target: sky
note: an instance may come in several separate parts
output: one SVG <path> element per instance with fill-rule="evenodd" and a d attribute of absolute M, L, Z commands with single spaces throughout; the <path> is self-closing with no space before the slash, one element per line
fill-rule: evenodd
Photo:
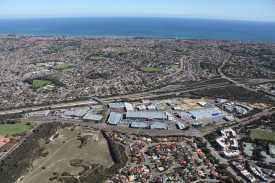
<path fill-rule="evenodd" d="M 0 0 L 0 18 L 29 18 L 52 17 L 78 17 L 101 16 L 132 16 L 167 17 L 206 18 L 223 19 L 242 20 L 267 21 L 275 22 L 275 0 Z"/>

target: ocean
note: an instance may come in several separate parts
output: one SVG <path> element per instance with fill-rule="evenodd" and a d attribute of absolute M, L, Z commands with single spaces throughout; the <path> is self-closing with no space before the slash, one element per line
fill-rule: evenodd
<path fill-rule="evenodd" d="M 200 39 L 223 40 L 257 41 L 275 42 L 275 22 L 240 21 L 232 20 L 203 19 L 185 18 L 169 18 L 125 17 L 89 17 L 85 18 L 44 18 L 22 19 L 0 19 L 0 34 L 12 33 L 32 35 L 59 36 L 85 36 L 108 37 L 141 37 L 164 38 L 181 38 Z"/>

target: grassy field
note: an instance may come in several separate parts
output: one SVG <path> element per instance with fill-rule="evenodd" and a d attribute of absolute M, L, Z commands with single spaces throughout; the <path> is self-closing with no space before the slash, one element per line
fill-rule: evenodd
<path fill-rule="evenodd" d="M 49 178 L 53 177 L 53 173 L 56 172 L 61 175 L 64 172 L 68 172 L 76 175 L 84 169 L 81 167 L 74 167 L 69 164 L 70 160 L 77 159 L 82 159 L 88 162 L 92 163 L 96 163 L 107 167 L 112 165 L 113 163 L 108 147 L 107 141 L 103 136 L 100 131 L 95 131 L 88 129 L 78 128 L 73 131 L 66 129 L 62 129 L 58 131 L 59 136 L 51 140 L 47 145 L 44 140 L 39 143 L 45 148 L 44 152 L 49 152 L 48 156 L 37 159 L 33 162 L 33 167 L 32 171 L 37 170 L 32 174 L 27 179 L 26 183 L 35 183 L 39 182 L 43 183 L 49 182 Z M 94 136 L 92 140 L 85 146 L 79 149 L 80 141 L 76 138 L 79 132 L 81 135 L 85 135 L 89 134 Z M 46 169 L 42 169 L 43 166 Z M 58 182 L 57 180 L 52 182 Z"/>
<path fill-rule="evenodd" d="M 174 64 L 168 66 L 171 68 L 179 69 L 177 68 L 179 68 L 179 65 L 172 65 Z"/>
<path fill-rule="evenodd" d="M 98 56 L 90 56 L 89 59 L 92 60 L 99 61 L 97 60 L 102 60 L 106 59 L 106 57 Z"/>
<path fill-rule="evenodd" d="M 33 86 L 32 84 L 33 88 L 35 88 L 36 89 L 42 87 L 46 85 L 48 85 L 52 84 L 52 81 L 46 80 L 34 80 L 33 82 Z"/>
<path fill-rule="evenodd" d="M 26 125 L 26 123 L 18 123 L 14 124 L 0 124 L 0 136 L 4 136 L 9 135 L 19 134 L 23 133 L 29 129 L 32 126 Z"/>
<path fill-rule="evenodd" d="M 60 70 L 70 67 L 69 66 L 68 64 L 64 64 L 62 65 L 53 66 L 53 69 Z"/>
<path fill-rule="evenodd" d="M 250 132 L 250 136 L 252 140 L 257 139 L 270 140 L 275 142 L 275 132 L 263 130 L 255 129 L 251 129 Z"/>
<path fill-rule="evenodd" d="M 147 67 L 142 67 L 138 69 L 144 72 L 158 72 L 163 70 L 161 68 Z"/>

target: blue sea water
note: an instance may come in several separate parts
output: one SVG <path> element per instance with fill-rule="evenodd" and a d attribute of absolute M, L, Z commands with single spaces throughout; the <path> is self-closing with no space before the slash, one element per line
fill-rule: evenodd
<path fill-rule="evenodd" d="M 142 37 L 165 38 L 182 38 L 201 39 L 224 40 L 258 41 L 275 42 L 275 22 L 238 21 L 232 20 L 197 19 L 185 18 L 162 18 L 130 17 L 91 17 L 87 18 L 47 18 L 25 19 L 0 19 L 0 33 L 13 33 L 33 35 L 67 36 L 97 36 L 101 37 L 105 36 L 110 37 Z"/>

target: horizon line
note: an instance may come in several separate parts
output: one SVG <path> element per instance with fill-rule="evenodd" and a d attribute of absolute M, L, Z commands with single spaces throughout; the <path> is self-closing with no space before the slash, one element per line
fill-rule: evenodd
<path fill-rule="evenodd" d="M 41 19 L 60 18 L 173 18 L 192 19 L 202 19 L 215 20 L 219 20 L 238 21 L 243 21 L 262 22 L 266 22 L 275 23 L 275 20 L 260 20 L 242 19 L 236 19 L 224 18 L 206 17 L 199 17 L 181 16 L 152 16 L 148 15 L 144 16 L 136 15 L 93 15 L 83 16 L 79 15 L 73 16 L 62 16 L 58 15 L 60 16 L 39 16 L 41 17 L 36 16 L 16 17 L 0 17 L 0 20 L 20 19 Z"/>

